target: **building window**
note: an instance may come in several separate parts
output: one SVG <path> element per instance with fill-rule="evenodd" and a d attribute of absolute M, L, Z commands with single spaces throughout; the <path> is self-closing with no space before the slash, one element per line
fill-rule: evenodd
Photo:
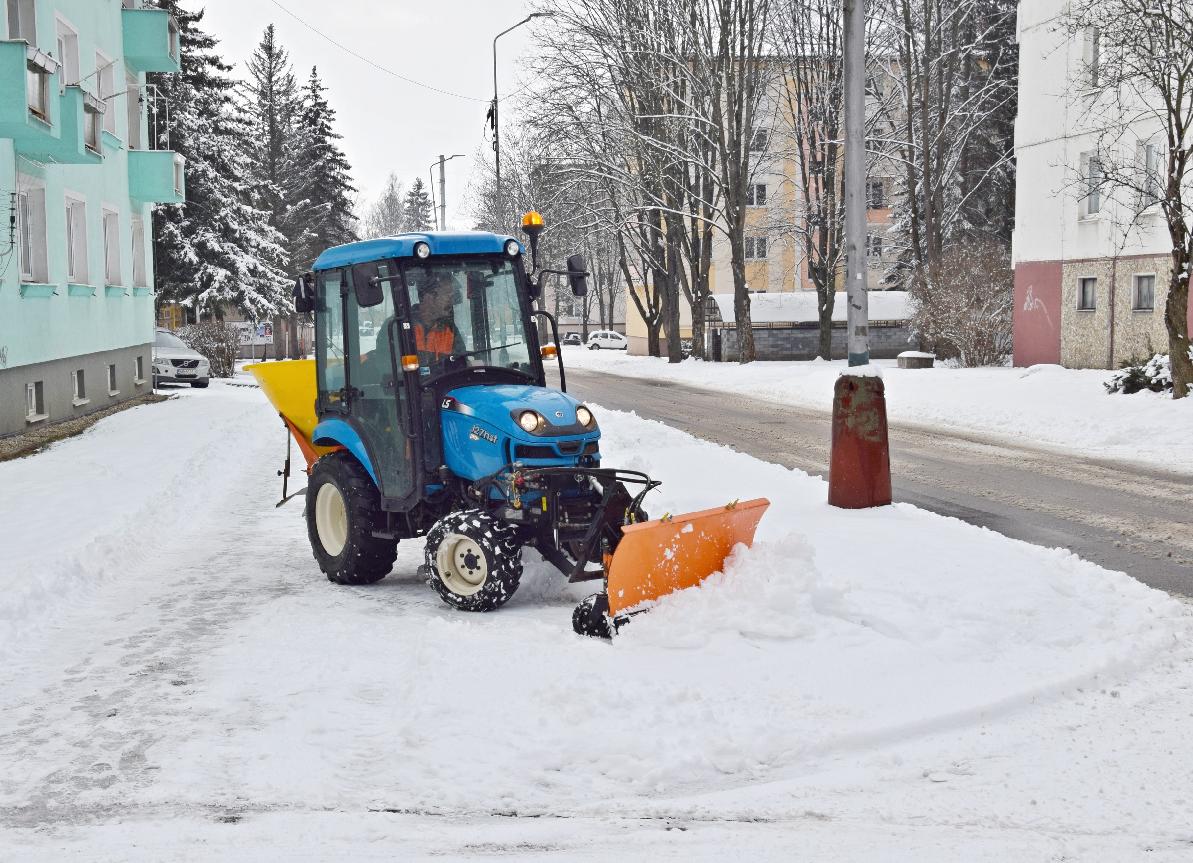
<path fill-rule="evenodd" d="M 46 239 L 45 198 L 44 189 L 36 187 L 28 188 L 24 179 L 18 179 L 18 185 L 22 187 L 17 196 L 17 221 L 20 277 L 22 281 L 41 283 L 48 281 L 47 268 Z"/>
<path fill-rule="evenodd" d="M 87 402 L 85 379 L 85 370 L 79 369 L 72 373 L 73 393 L 74 391 L 73 400 L 76 406 Z"/>
<path fill-rule="evenodd" d="M 81 284 L 88 284 L 86 206 L 85 202 L 67 198 L 66 206 L 67 277 L 70 282 Z"/>
<path fill-rule="evenodd" d="M 61 86 L 76 85 L 80 83 L 80 69 L 79 42 L 77 32 L 68 24 L 59 17 L 56 22 L 56 36 L 57 58 L 61 66 Z"/>
<path fill-rule="evenodd" d="M 767 237 L 752 237 L 748 236 L 744 238 L 744 244 L 745 258 L 748 260 L 758 260 L 767 258 Z"/>
<path fill-rule="evenodd" d="M 119 391 L 117 387 L 117 366 L 114 364 L 108 364 L 108 387 L 109 395 L 112 396 L 118 395 Z"/>
<path fill-rule="evenodd" d="M 50 75 L 42 67 L 29 65 L 26 74 L 26 92 L 29 110 L 34 115 L 46 123 L 50 123 L 49 98 L 49 89 Z"/>
<path fill-rule="evenodd" d="M 1078 279 L 1078 286 L 1077 309 L 1085 311 L 1091 311 L 1096 309 L 1097 279 L 1092 277 Z"/>
<path fill-rule="evenodd" d="M 12 40 L 25 40 L 31 45 L 36 45 L 35 0 L 7 0 L 8 38 Z"/>
<path fill-rule="evenodd" d="M 1141 184 L 1142 207 L 1146 208 L 1158 202 L 1162 196 L 1162 182 L 1161 151 L 1159 145 L 1151 142 L 1140 146 L 1140 168 L 1142 173 Z"/>
<path fill-rule="evenodd" d="M 1134 276 L 1133 309 L 1137 311 L 1153 311 L 1155 304 L 1155 274 Z"/>
<path fill-rule="evenodd" d="M 132 216 L 132 249 L 133 283 L 135 287 L 148 287 L 146 261 L 146 247 L 145 226 L 143 218 L 139 216 Z"/>
<path fill-rule="evenodd" d="M 96 153 L 100 153 L 100 139 L 103 120 L 103 114 L 87 109 L 85 112 L 85 144 L 88 149 Z"/>
<path fill-rule="evenodd" d="M 103 236 L 105 255 L 105 283 L 109 285 L 122 285 L 119 230 L 119 215 L 115 210 L 105 209 L 103 213 Z"/>
<path fill-rule="evenodd" d="M 30 422 L 38 421 L 46 418 L 42 380 L 26 383 L 26 420 Z"/>
<path fill-rule="evenodd" d="M 866 239 L 866 255 L 868 259 L 876 260 L 881 259 L 883 251 L 883 241 L 881 236 L 872 235 L 868 235 Z"/>
<path fill-rule="evenodd" d="M 746 205 L 753 207 L 765 207 L 767 203 L 767 188 L 766 184 L 750 184 L 747 188 Z"/>
<path fill-rule="evenodd" d="M 117 93 L 115 70 L 115 62 L 98 52 L 96 58 L 98 97 L 104 104 L 105 108 L 103 115 L 103 130 L 113 135 L 117 134 L 116 117 L 113 101 Z"/>
<path fill-rule="evenodd" d="M 1083 216 L 1087 217 L 1095 215 L 1101 212 L 1102 206 L 1103 186 L 1105 182 L 1105 178 L 1102 161 L 1098 156 L 1091 154 L 1085 154 L 1083 158 L 1085 178 L 1083 205 Z"/>
<path fill-rule="evenodd" d="M 128 75 L 126 79 L 126 90 L 125 94 L 127 121 L 128 126 L 126 140 L 129 150 L 141 149 L 143 145 L 141 133 L 142 114 L 141 105 L 141 89 L 135 75 Z"/>
<path fill-rule="evenodd" d="M 1094 27 L 1087 30 L 1085 36 L 1085 61 L 1088 84 L 1092 89 L 1101 86 L 1101 34 L 1099 28 Z"/>
<path fill-rule="evenodd" d="M 769 144 L 769 130 L 763 127 L 753 129 L 749 145 L 749 152 L 759 153 L 766 152 Z"/>
<path fill-rule="evenodd" d="M 145 382 L 144 371 L 144 358 L 142 355 L 138 355 L 134 361 L 134 384 L 142 384 Z"/>
<path fill-rule="evenodd" d="M 867 183 L 867 205 L 869 209 L 882 209 L 886 207 L 885 186 L 883 180 L 869 180 Z"/>

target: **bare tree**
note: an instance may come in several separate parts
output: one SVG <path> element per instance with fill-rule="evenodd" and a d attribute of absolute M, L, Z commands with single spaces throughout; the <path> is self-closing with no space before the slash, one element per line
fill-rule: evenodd
<path fill-rule="evenodd" d="M 1187 397 L 1193 384 L 1193 364 L 1188 327 L 1188 291 L 1193 254 L 1193 94 L 1193 8 L 1187 0 L 1085 0 L 1072 6 L 1063 21 L 1072 34 L 1089 38 L 1095 50 L 1088 59 L 1085 72 L 1088 89 L 1098 91 L 1089 98 L 1086 121 L 1097 140 L 1096 156 L 1081 168 L 1083 184 L 1115 201 L 1120 227 L 1127 231 L 1137 229 L 1140 217 L 1157 209 L 1162 213 L 1171 245 L 1171 268 L 1165 312 L 1174 399 Z"/>
<path fill-rule="evenodd" d="M 405 189 L 395 174 L 391 173 L 387 179 L 386 186 L 377 199 L 369 208 L 362 221 L 363 234 L 364 238 L 391 236 L 402 233 L 407 229 L 404 208 Z"/>
<path fill-rule="evenodd" d="M 985 238 L 950 245 L 942 256 L 939 280 L 914 283 L 912 287 L 913 326 L 922 339 L 942 358 L 956 359 L 964 367 L 1002 364 L 1012 349 L 1013 270 L 1011 266 L 1009 249 L 993 238 Z"/>

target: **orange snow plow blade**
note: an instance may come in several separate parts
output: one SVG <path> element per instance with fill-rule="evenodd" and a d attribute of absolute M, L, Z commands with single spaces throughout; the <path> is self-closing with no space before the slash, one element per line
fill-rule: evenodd
<path fill-rule="evenodd" d="M 615 617 L 640 605 L 681 589 L 697 585 L 714 572 L 721 570 L 725 560 L 737 543 L 752 544 L 758 523 L 770 503 L 763 498 L 687 514 L 625 526 L 607 573 L 608 614 Z"/>

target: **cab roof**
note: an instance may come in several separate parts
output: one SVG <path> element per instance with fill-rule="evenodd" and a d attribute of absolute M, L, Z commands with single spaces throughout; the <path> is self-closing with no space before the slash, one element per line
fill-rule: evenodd
<path fill-rule="evenodd" d="M 466 232 L 433 231 L 422 233 L 405 233 L 396 236 L 359 241 L 327 249 L 316 259 L 313 269 L 317 271 L 332 269 L 389 258 L 413 257 L 416 242 L 426 242 L 431 248 L 431 258 L 442 255 L 488 254 L 504 252 L 505 244 L 513 237 L 487 232 L 476 231 Z"/>

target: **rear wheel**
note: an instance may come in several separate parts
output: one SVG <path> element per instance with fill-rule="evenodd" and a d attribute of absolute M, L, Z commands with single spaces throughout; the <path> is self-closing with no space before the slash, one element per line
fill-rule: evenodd
<path fill-rule="evenodd" d="M 357 460 L 346 452 L 338 451 L 321 457 L 313 468 L 306 496 L 306 513 L 308 532 L 315 558 L 331 582 L 347 585 L 372 584 L 384 578 L 391 570 L 396 557 L 397 540 L 375 537 L 373 533 L 386 527 L 378 491 L 371 478 Z"/>
<path fill-rule="evenodd" d="M 460 610 L 482 612 L 498 609 L 510 599 L 518 587 L 522 572 L 521 547 L 514 529 L 480 510 L 466 510 L 449 514 L 436 523 L 427 536 L 424 569 L 428 582 L 446 603 Z"/>

